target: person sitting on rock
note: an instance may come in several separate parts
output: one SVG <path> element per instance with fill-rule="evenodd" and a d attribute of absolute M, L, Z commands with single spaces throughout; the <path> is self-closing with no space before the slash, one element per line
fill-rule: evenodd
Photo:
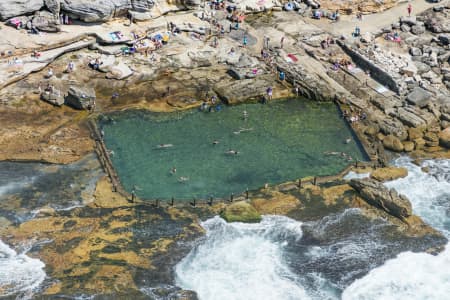
<path fill-rule="evenodd" d="M 50 68 L 49 69 L 46 76 L 48 78 L 50 78 L 54 75 L 53 70 L 54 69 Z"/>
<path fill-rule="evenodd" d="M 66 72 L 67 71 L 69 73 L 73 72 L 75 67 L 74 63 L 72 62 L 74 61 L 70 61 L 67 66 Z"/>

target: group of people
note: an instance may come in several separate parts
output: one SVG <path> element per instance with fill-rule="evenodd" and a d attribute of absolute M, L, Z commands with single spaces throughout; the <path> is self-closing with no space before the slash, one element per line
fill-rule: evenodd
<path fill-rule="evenodd" d="M 320 19 L 323 17 L 327 18 L 334 22 L 335 22 L 339 21 L 340 15 L 338 10 L 335 10 L 335 11 L 331 13 L 318 9 L 312 11 L 312 18 L 315 19 Z"/>
<path fill-rule="evenodd" d="M 72 24 L 72 21 L 68 14 L 60 14 L 59 17 L 60 23 L 61 25 L 65 24 L 63 25 L 68 25 Z"/>
<path fill-rule="evenodd" d="M 211 112 L 220 111 L 221 107 L 221 106 L 218 102 L 218 100 L 216 96 L 214 94 L 209 100 L 203 101 L 201 105 L 200 106 L 199 110 L 205 112 Z M 206 96 L 208 99 L 208 94 Z"/>
<path fill-rule="evenodd" d="M 97 58 L 95 59 L 90 61 L 89 64 L 90 67 L 95 70 L 98 70 L 103 63 L 99 58 Z"/>
<path fill-rule="evenodd" d="M 324 49 L 328 48 L 331 44 L 334 44 L 334 40 L 330 37 L 327 37 L 327 38 L 321 41 L 321 47 Z"/>
<path fill-rule="evenodd" d="M 348 122 L 353 123 L 363 120 L 364 120 L 367 118 L 367 114 L 366 113 L 361 111 L 351 112 L 344 110 L 343 113 L 343 118 L 345 118 Z"/>

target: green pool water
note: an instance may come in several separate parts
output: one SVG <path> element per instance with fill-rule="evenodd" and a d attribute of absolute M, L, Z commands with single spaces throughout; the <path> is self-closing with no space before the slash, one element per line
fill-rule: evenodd
<path fill-rule="evenodd" d="M 219 112 L 202 112 L 195 110 L 179 113 L 154 113 L 143 111 L 128 111 L 112 114 L 100 121 L 100 125 L 104 132 L 104 138 L 108 149 L 113 151 L 112 160 L 116 170 L 125 189 L 131 191 L 137 185 L 137 195 L 146 199 L 168 199 L 172 197 L 189 200 L 193 198 L 228 197 L 231 193 L 235 194 L 261 187 L 266 183 L 275 184 L 308 176 L 336 174 L 349 164 L 348 156 L 360 160 L 366 160 L 365 155 L 346 124 L 340 117 L 336 106 L 331 103 L 318 103 L 305 100 L 296 99 L 274 102 L 266 105 L 258 104 L 245 104 L 229 107 L 223 106 Z M 172 147 L 160 149 L 159 144 L 172 144 Z M 328 154 L 331 152 L 345 152 L 347 156 Z M 238 151 L 237 155 L 225 153 L 230 149 Z M 188 181 L 180 182 L 180 177 L 187 177 Z M 249 114 L 246 120 L 243 116 L 244 110 Z M 176 174 L 171 173 L 171 168 L 176 168 Z M 350 143 L 344 142 L 348 138 L 352 139 Z"/>

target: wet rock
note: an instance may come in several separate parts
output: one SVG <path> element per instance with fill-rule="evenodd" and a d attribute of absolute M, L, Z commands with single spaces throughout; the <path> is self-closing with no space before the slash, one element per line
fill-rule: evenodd
<path fill-rule="evenodd" d="M 373 171 L 370 175 L 371 178 L 381 182 L 389 181 L 405 177 L 408 175 L 408 171 L 406 168 L 398 167 L 387 167 L 383 168 L 379 168 Z"/>
<path fill-rule="evenodd" d="M 383 143 L 384 147 L 390 150 L 397 152 L 402 152 L 404 149 L 402 142 L 396 137 L 392 135 L 388 135 L 383 139 Z"/>
<path fill-rule="evenodd" d="M 431 93 L 419 87 L 415 87 L 412 92 L 407 95 L 406 100 L 412 104 L 416 105 L 422 108 L 426 106 L 430 101 L 431 97 Z"/>
<path fill-rule="evenodd" d="M 350 182 L 350 186 L 352 186 L 355 190 L 359 192 L 363 199 L 369 204 L 380 208 L 384 210 L 388 213 L 398 218 L 403 219 L 408 217 L 412 215 L 412 208 L 411 204 L 408 199 L 404 196 L 397 193 L 394 189 L 390 189 L 386 188 L 383 184 L 373 179 L 352 179 Z"/>
<path fill-rule="evenodd" d="M 255 208 L 248 203 L 244 201 L 240 201 L 227 206 L 224 210 L 220 215 L 222 218 L 228 222 L 234 222 L 255 223 L 261 221 L 261 215 L 257 212 Z"/>
<path fill-rule="evenodd" d="M 4 21 L 12 17 L 28 14 L 32 13 L 41 9 L 44 5 L 44 0 L 2 0 L 0 3 L 0 20 Z"/>
<path fill-rule="evenodd" d="M 65 98 L 65 103 L 73 108 L 82 110 L 83 109 L 89 109 L 95 102 L 96 97 L 95 92 L 92 88 L 88 88 L 84 87 L 84 88 L 73 86 L 72 85 L 69 89 L 68 94 Z"/>
<path fill-rule="evenodd" d="M 439 133 L 439 144 L 444 147 L 448 149 L 450 149 L 450 126 Z"/>

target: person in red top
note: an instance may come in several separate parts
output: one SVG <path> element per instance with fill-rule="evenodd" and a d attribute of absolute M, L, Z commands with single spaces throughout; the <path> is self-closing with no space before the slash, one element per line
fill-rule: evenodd
<path fill-rule="evenodd" d="M 412 8 L 412 6 L 410 2 L 407 7 L 408 15 L 409 16 L 411 16 Z"/>

